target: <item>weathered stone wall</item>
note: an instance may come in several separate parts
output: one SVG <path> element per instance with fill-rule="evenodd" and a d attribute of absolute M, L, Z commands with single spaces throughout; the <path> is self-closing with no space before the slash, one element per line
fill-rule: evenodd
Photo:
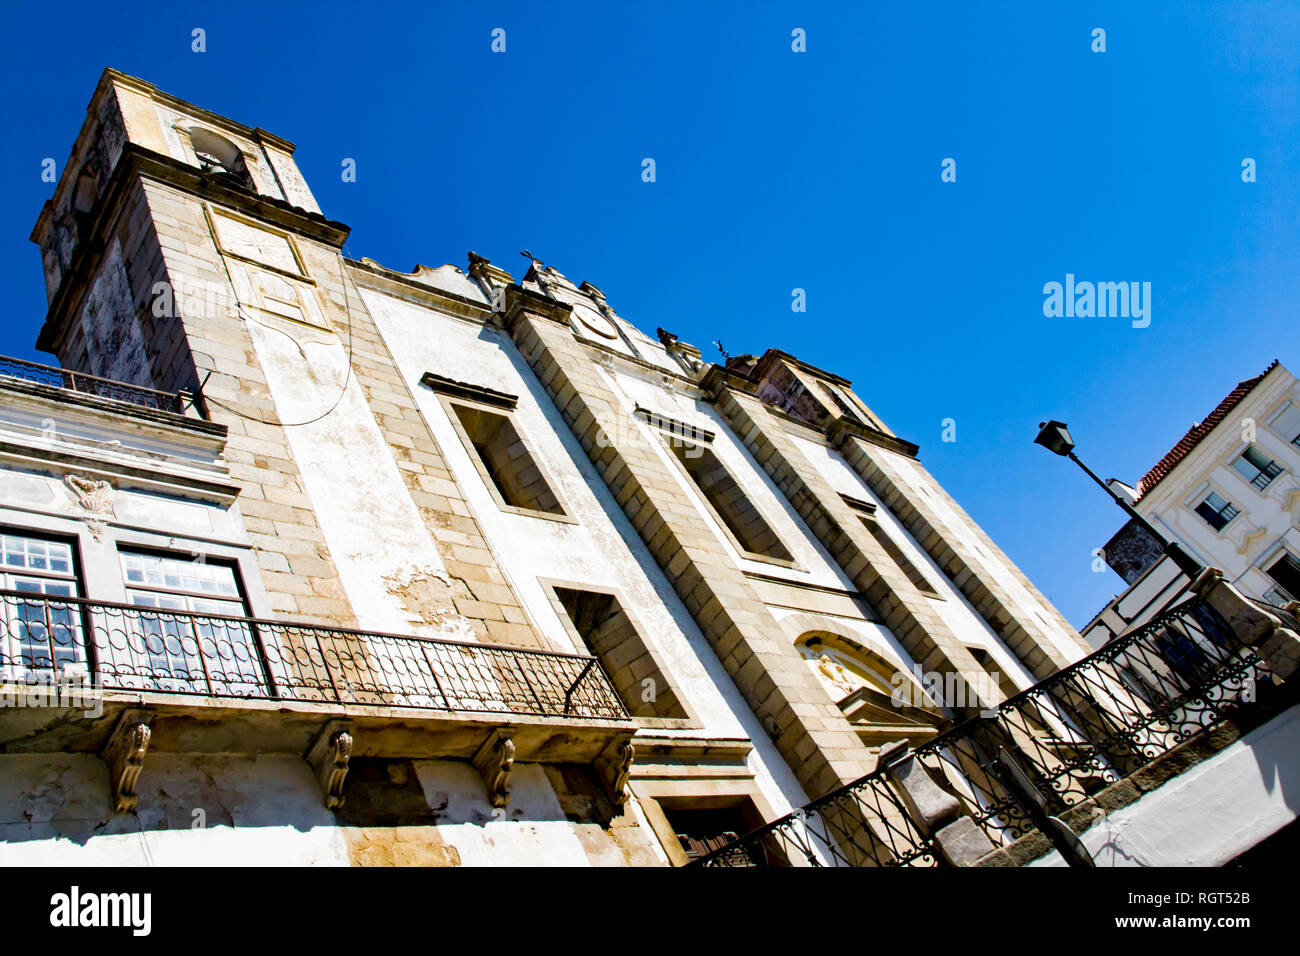
<path fill-rule="evenodd" d="M 465 761 L 355 759 L 344 791 L 345 803 L 336 813 L 323 808 L 319 786 L 305 761 L 289 756 L 152 754 L 140 779 L 138 811 L 112 815 L 108 798 L 108 772 L 103 760 L 83 754 L 0 755 L 0 865 L 137 866 L 306 865 L 405 866 L 544 865 L 655 866 L 667 862 L 634 805 L 614 809 L 587 768 L 550 768 L 535 764 L 515 765 L 510 806 L 499 811 L 488 804 L 479 773 Z"/>

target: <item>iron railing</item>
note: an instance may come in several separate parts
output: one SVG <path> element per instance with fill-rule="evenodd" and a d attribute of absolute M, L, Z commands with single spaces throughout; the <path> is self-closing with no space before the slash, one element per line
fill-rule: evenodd
<path fill-rule="evenodd" d="M 779 866 L 938 866 L 942 860 L 929 838 L 920 829 L 888 782 L 884 767 L 754 831 L 689 865 L 712 867 Z"/>
<path fill-rule="evenodd" d="M 181 394 L 161 391 L 145 387 L 5 356 L 0 356 L 0 375 L 120 401 L 157 410 L 184 414 L 184 405 Z"/>
<path fill-rule="evenodd" d="M 1005 782 L 998 752 L 1010 754 L 1046 799 L 1048 814 L 1060 814 L 1200 733 L 1213 727 L 1256 698 L 1257 686 L 1271 681 L 1255 652 L 1237 638 L 1225 621 L 1199 598 L 1188 601 L 1002 703 L 992 715 L 972 718 L 912 750 L 912 755 L 986 833 L 995 847 L 1011 843 L 1034 827 Z M 694 865 L 939 865 L 942 861 L 922 826 L 912 820 L 891 789 L 886 770 L 882 768 L 695 861 Z"/>
<path fill-rule="evenodd" d="M 599 662 L 594 657 L 503 646 L 375 633 L 297 623 L 215 615 L 6 590 L 0 592 L 5 637 L 0 652 L 0 682 L 52 685 L 72 666 L 88 669 L 91 685 L 105 689 L 204 696 L 379 705 L 447 711 L 625 720 L 628 713 Z"/>

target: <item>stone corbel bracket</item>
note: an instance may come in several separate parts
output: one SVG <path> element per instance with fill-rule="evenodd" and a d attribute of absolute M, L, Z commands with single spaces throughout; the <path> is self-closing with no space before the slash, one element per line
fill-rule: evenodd
<path fill-rule="evenodd" d="M 349 767 L 353 744 L 350 720 L 332 720 L 326 724 L 305 756 L 314 773 L 321 788 L 326 808 L 333 810 L 343 806 L 343 789 Z"/>
<path fill-rule="evenodd" d="M 513 732 L 510 728 L 497 728 L 479 749 L 471 761 L 484 780 L 489 801 L 493 807 L 502 808 L 508 805 L 510 797 L 509 782 L 516 750 L 516 746 L 511 736 Z"/>
<path fill-rule="evenodd" d="M 122 713 L 112 734 L 101 752 L 101 756 L 108 765 L 109 772 L 111 805 L 115 814 L 133 812 L 138 804 L 137 785 L 151 736 L 150 720 L 151 714 L 146 710 L 130 709 Z"/>
<path fill-rule="evenodd" d="M 629 795 L 627 786 L 634 755 L 634 749 L 630 738 L 611 742 L 595 760 L 594 767 L 612 802 L 619 807 L 625 803 Z"/>

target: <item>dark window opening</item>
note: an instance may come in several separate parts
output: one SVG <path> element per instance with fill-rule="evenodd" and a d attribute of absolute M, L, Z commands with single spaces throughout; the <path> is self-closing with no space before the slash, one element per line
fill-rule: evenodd
<path fill-rule="evenodd" d="M 196 128 L 190 131 L 191 142 L 202 171 L 239 188 L 251 191 L 256 191 L 241 150 L 233 143 L 205 130 Z"/>
<path fill-rule="evenodd" d="M 686 719 L 688 715 L 653 654 L 614 595 L 556 586 L 555 592 L 569 619 L 591 653 L 601 661 L 629 711 L 635 717 Z"/>
<path fill-rule="evenodd" d="M 508 506 L 562 516 L 564 510 L 510 419 L 503 415 L 483 409 L 452 403 L 451 407 L 460 423 L 477 458 L 482 473 L 497 490 L 502 499 Z"/>
<path fill-rule="evenodd" d="M 1281 466 L 1258 450 L 1254 445 L 1249 445 L 1245 450 L 1233 463 L 1234 468 L 1245 478 L 1258 488 L 1263 489 L 1282 471 Z"/>
<path fill-rule="evenodd" d="M 879 524 L 874 518 L 860 515 L 860 519 L 891 559 L 918 590 L 929 596 L 936 597 L 940 596 L 928 579 L 908 557 L 902 549 Z"/>
<path fill-rule="evenodd" d="M 1288 552 L 1284 552 L 1279 558 L 1266 569 L 1266 573 L 1293 600 L 1300 596 L 1300 560 Z"/>
<path fill-rule="evenodd" d="M 689 860 L 698 859 L 733 842 L 762 824 L 751 804 L 747 801 L 733 806 L 708 808 L 692 807 L 661 807 Z M 757 859 L 750 865 L 762 865 Z"/>
<path fill-rule="evenodd" d="M 793 557 L 713 451 L 707 447 L 665 437 L 665 443 L 681 463 L 704 496 L 717 516 L 747 552 L 783 561 L 793 561 Z"/>
<path fill-rule="evenodd" d="M 1220 530 L 1239 514 L 1239 510 L 1220 495 L 1211 491 L 1204 500 L 1196 506 L 1195 511 L 1208 524 L 1216 531 Z"/>

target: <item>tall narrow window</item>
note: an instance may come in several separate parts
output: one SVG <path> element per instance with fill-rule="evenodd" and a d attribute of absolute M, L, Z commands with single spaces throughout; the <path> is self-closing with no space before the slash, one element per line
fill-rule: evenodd
<path fill-rule="evenodd" d="M 859 519 L 880 545 L 889 557 L 917 589 L 928 596 L 938 598 L 943 598 L 927 577 L 911 560 L 902 548 L 880 524 L 875 516 L 875 507 L 868 502 L 842 495 L 846 503 L 857 512 Z"/>
<path fill-rule="evenodd" d="M 1263 489 L 1282 471 L 1281 466 L 1266 455 L 1253 445 L 1249 445 L 1245 450 L 1233 463 L 1233 467 L 1245 478 L 1258 488 Z"/>
<path fill-rule="evenodd" d="M 249 616 L 232 565 L 221 563 L 139 552 L 122 552 L 121 559 L 129 603 L 143 610 L 132 616 L 132 638 L 121 648 L 111 645 L 108 664 L 142 679 L 144 688 L 183 693 L 206 693 L 230 696 L 256 695 L 263 686 L 264 676 L 249 624 L 220 618 Z"/>
<path fill-rule="evenodd" d="M 631 619 L 613 594 L 556 586 L 554 592 L 568 619 L 591 653 L 597 657 L 606 669 L 630 713 L 637 717 L 683 719 L 690 717 L 681 704 L 675 690 Z"/>
<path fill-rule="evenodd" d="M 902 549 L 873 517 L 860 516 L 860 519 L 891 559 L 918 590 L 932 597 L 940 596 L 929 580 L 909 558 Z"/>
<path fill-rule="evenodd" d="M 1212 491 L 1194 509 L 1199 516 L 1216 531 L 1222 530 L 1229 522 L 1239 514 L 1239 510 L 1219 494 Z"/>
<path fill-rule="evenodd" d="M 6 679 L 22 681 L 31 679 L 52 680 L 65 665 L 83 662 L 85 657 L 79 607 L 57 598 L 79 596 L 79 586 L 71 542 L 28 535 L 7 533 L 0 536 L 0 585 L 4 590 L 42 596 L 41 599 L 25 599 L 19 595 L 7 594 L 3 596 L 4 636 L 0 644 L 0 671 Z"/>
<path fill-rule="evenodd" d="M 472 450 L 476 466 L 483 478 L 496 490 L 504 504 L 510 507 L 563 517 L 565 512 L 538 465 L 509 417 L 487 409 L 448 401 L 448 406 L 461 427 L 464 438 Z"/>
<path fill-rule="evenodd" d="M 782 561 L 794 561 L 791 554 L 711 448 L 664 435 L 664 441 L 702 493 L 720 521 L 731 533 L 743 549 L 757 555 Z"/>

